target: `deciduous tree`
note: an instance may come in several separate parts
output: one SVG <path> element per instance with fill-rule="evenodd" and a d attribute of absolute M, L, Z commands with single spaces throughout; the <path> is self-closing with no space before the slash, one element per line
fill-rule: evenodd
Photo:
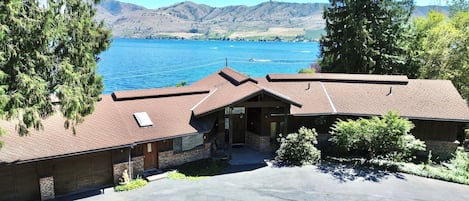
<path fill-rule="evenodd" d="M 469 12 L 458 12 L 453 17 L 448 20 L 444 14 L 433 11 L 428 14 L 427 18 L 418 18 L 413 21 L 414 32 L 416 36 L 413 47 L 414 61 L 419 68 L 418 74 L 419 78 L 430 79 L 444 79 L 451 80 L 462 96 L 467 100 L 469 99 Z"/>

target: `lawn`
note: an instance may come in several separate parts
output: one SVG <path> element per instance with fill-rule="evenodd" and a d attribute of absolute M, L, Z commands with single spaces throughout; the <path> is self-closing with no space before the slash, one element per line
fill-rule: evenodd
<path fill-rule="evenodd" d="M 227 162 L 218 160 L 210 159 L 203 159 L 196 161 L 187 163 L 177 167 L 175 171 L 168 173 L 168 178 L 173 179 L 178 179 L 199 180 L 208 177 L 220 174 L 229 166 Z"/>

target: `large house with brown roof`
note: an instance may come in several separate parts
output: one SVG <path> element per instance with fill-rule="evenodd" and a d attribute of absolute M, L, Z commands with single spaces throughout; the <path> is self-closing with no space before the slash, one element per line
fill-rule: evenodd
<path fill-rule="evenodd" d="M 444 155 L 455 149 L 458 136 L 462 134 L 465 123 L 469 122 L 469 109 L 450 81 L 442 80 L 421 80 L 409 79 L 405 76 L 378 75 L 338 74 L 317 73 L 313 74 L 270 74 L 263 78 L 251 78 L 227 67 L 189 86 L 181 87 L 116 92 L 103 96 L 96 106 L 96 111 L 77 127 L 75 135 L 64 127 L 64 118 L 57 114 L 43 121 L 44 131 L 32 131 L 31 135 L 20 137 L 15 130 L 15 122 L 1 122 L 0 126 L 8 130 L 8 134 L 0 137 L 5 144 L 0 151 L 0 200 L 23 200 L 48 199 L 71 193 L 115 184 L 126 168 L 134 178 L 147 170 L 170 167 L 219 154 L 230 155 L 232 144 L 244 144 L 260 151 L 274 151 L 275 141 L 279 134 L 295 131 L 302 126 L 316 128 L 322 139 L 327 139 L 329 128 L 338 118 L 353 118 L 380 115 L 392 110 L 413 121 L 416 126 L 412 133 L 418 138 L 426 141 L 428 149 L 434 153 Z"/>

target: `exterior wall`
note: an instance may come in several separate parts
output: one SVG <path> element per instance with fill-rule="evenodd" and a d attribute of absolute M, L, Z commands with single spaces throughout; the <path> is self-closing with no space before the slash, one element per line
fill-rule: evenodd
<path fill-rule="evenodd" d="M 452 155 L 456 150 L 459 144 L 454 142 L 440 141 L 435 141 L 427 140 L 426 142 L 425 140 L 426 148 L 425 156 L 427 156 L 429 151 L 431 151 L 433 157 L 437 157 L 440 160 L 446 160 L 452 158 Z"/>
<path fill-rule="evenodd" d="M 259 151 L 262 152 L 268 152 L 272 151 L 270 139 L 270 136 L 262 136 L 255 134 L 251 132 L 247 132 L 246 137 L 246 144 L 254 149 Z"/>
<path fill-rule="evenodd" d="M 192 150 L 179 153 L 174 153 L 171 149 L 171 151 L 158 152 L 158 158 L 159 168 L 165 168 L 177 166 L 185 163 L 194 161 L 202 159 L 209 158 L 211 155 L 211 143 L 205 143 L 203 147 L 194 149 Z"/>
<path fill-rule="evenodd" d="M 128 162 L 124 162 L 122 163 L 114 164 L 113 167 L 113 178 L 114 184 L 118 184 L 119 183 L 119 179 L 121 178 L 124 171 L 124 170 L 128 170 L 128 172 L 130 172 L 129 168 L 129 164 Z"/>
<path fill-rule="evenodd" d="M 51 177 L 40 178 L 39 182 L 40 188 L 41 200 L 48 200 L 53 199 L 55 198 L 54 183 L 54 179 L 51 175 Z"/>
<path fill-rule="evenodd" d="M 37 172 L 37 163 L 28 163 L 24 164 L 10 164 L 0 165 L 0 201 L 19 200 L 17 201 L 28 200 L 37 200 L 41 199 L 40 191 L 39 186 L 39 178 Z"/>
<path fill-rule="evenodd" d="M 131 160 L 132 171 L 133 178 L 136 178 L 140 176 L 143 176 L 144 170 L 144 157 L 142 156 L 138 156 L 140 157 L 133 157 Z"/>
<path fill-rule="evenodd" d="M 419 139 L 424 140 L 441 141 L 454 142 L 457 138 L 458 133 L 458 129 L 463 129 L 458 126 L 459 123 L 453 122 L 430 121 L 420 120 L 412 120 L 415 126 L 415 128 L 411 131 L 414 136 Z"/>

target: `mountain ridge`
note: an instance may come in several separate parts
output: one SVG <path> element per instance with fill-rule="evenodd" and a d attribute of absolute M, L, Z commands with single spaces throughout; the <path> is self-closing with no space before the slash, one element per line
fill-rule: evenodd
<path fill-rule="evenodd" d="M 317 39 L 323 31 L 324 23 L 322 16 L 323 8 L 329 4 L 322 3 L 290 3 L 273 1 L 261 3 L 254 6 L 237 5 L 233 6 L 217 7 L 186 1 L 169 6 L 156 9 L 150 9 L 130 3 L 125 3 L 115 0 L 102 0 L 97 7 L 96 19 L 105 21 L 107 27 L 111 29 L 114 37 L 127 38 L 190 38 L 194 39 L 255 40 L 306 40 Z M 425 6 L 423 7 L 417 6 L 414 12 L 415 16 L 426 15 L 431 8 L 437 8 L 447 13 L 447 7 L 440 6 L 434 7 Z"/>

